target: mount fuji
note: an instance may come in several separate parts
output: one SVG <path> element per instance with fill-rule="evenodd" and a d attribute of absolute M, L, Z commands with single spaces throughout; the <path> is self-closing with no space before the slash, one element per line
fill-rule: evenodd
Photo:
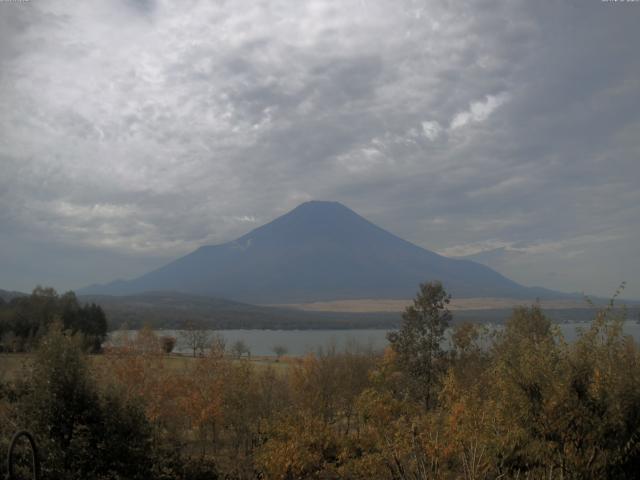
<path fill-rule="evenodd" d="M 532 300 L 536 298 L 558 298 L 566 295 L 541 288 L 531 288 L 520 285 L 488 267 L 470 260 L 448 258 L 413 244 L 375 225 L 340 203 L 320 201 L 311 201 L 300 205 L 288 213 L 228 243 L 202 247 L 160 268 L 128 281 L 117 281 L 103 285 L 95 285 L 79 290 L 80 294 L 128 295 L 151 291 L 169 291 L 231 299 L 236 301 L 267 304 L 374 298 L 404 299 L 413 297 L 420 282 L 439 280 L 454 297 L 502 297 Z"/>

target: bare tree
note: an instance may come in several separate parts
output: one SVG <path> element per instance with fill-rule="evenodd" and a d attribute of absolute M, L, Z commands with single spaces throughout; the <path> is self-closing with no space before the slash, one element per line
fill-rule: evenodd
<path fill-rule="evenodd" d="M 226 341 L 224 337 L 219 333 L 215 332 L 210 338 L 209 344 L 210 348 L 210 354 L 219 357 L 223 357 L 225 353 L 226 349 Z"/>
<path fill-rule="evenodd" d="M 237 340 L 233 345 L 231 348 L 232 353 L 233 353 L 236 358 L 240 358 L 245 353 L 247 353 L 248 357 L 251 357 L 251 353 L 249 348 L 246 343 L 242 340 Z"/>
<path fill-rule="evenodd" d="M 193 352 L 193 356 L 204 355 L 204 351 L 209 345 L 209 336 L 208 331 L 198 324 L 192 321 L 186 321 L 180 333 L 180 337 L 183 343 Z"/>
<path fill-rule="evenodd" d="M 272 347 L 272 351 L 275 353 L 276 357 L 276 361 L 279 361 L 281 356 L 288 354 L 288 350 L 285 346 L 281 345 L 276 345 Z"/>

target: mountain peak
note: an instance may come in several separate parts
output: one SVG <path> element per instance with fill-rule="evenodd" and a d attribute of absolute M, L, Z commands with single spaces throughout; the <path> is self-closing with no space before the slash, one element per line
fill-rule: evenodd
<path fill-rule="evenodd" d="M 315 200 L 303 202 L 285 215 L 323 215 L 350 214 L 355 216 L 359 216 L 355 212 L 341 203 L 333 201 Z"/>
<path fill-rule="evenodd" d="M 350 209 L 341 203 L 336 201 L 320 200 L 312 200 L 301 203 L 291 211 L 299 210 L 316 209 L 340 209 L 352 211 Z"/>
<path fill-rule="evenodd" d="M 262 226 L 255 229 L 240 238 L 236 242 L 245 243 L 250 240 L 252 242 L 272 242 L 283 246 L 293 243 L 298 244 L 305 243 L 310 245 L 321 239 L 342 239 L 345 243 L 364 242 L 372 235 L 390 235 L 339 202 L 314 200 L 303 203 L 287 213 Z"/>

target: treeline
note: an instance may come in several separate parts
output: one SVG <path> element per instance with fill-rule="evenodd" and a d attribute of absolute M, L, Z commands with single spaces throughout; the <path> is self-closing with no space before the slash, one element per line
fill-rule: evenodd
<path fill-rule="evenodd" d="M 636 478 L 640 467 L 640 352 L 634 340 L 621 332 L 625 314 L 612 306 L 599 311 L 575 343 L 567 343 L 538 306 L 516 309 L 500 332 L 469 323 L 454 326 L 451 350 L 442 350 L 441 339 L 451 320 L 448 295 L 438 283 L 422 285 L 413 305 L 406 309 L 399 329 L 389 335 L 389 346 L 383 355 L 353 347 L 341 353 L 330 349 L 298 359 L 284 358 L 270 367 L 228 357 L 222 343 L 215 344 L 208 355 L 189 359 L 163 355 L 160 340 L 147 328 L 88 362 L 76 337 L 54 327 L 42 341 L 32 368 L 18 381 L 4 383 L 0 405 L 1 438 L 5 441 L 18 425 L 33 429 L 41 445 L 46 478 L 67 479 L 390 479 L 567 479 Z"/>
<path fill-rule="evenodd" d="M 0 298 L 0 351 L 9 352 L 19 352 L 30 351 L 36 347 L 40 339 L 46 335 L 53 323 L 59 322 L 64 330 L 83 335 L 83 348 L 91 353 L 100 351 L 102 343 L 105 339 L 107 334 L 107 320 L 103 309 L 94 303 L 82 305 L 72 291 L 60 295 L 52 288 L 45 288 L 37 286 L 29 296 L 17 296 L 7 301 Z"/>
<path fill-rule="evenodd" d="M 96 303 L 103 308 L 109 320 L 110 328 L 117 329 L 124 325 L 131 329 L 138 329 L 150 324 L 155 329 L 180 329 L 183 323 L 189 321 L 204 325 L 214 330 L 235 329 L 358 329 L 380 328 L 389 329 L 397 328 L 399 324 L 399 314 L 395 312 L 369 312 L 365 313 L 333 312 L 316 312 L 245 304 L 222 299 L 171 292 L 149 292 L 121 297 L 100 295 L 79 296 L 80 301 Z M 455 317 L 456 322 L 468 321 L 478 323 L 504 324 L 511 314 L 511 309 L 457 310 Z M 547 309 L 546 313 L 557 323 L 590 322 L 596 308 L 585 303 L 583 307 Z M 637 318 L 640 311 L 637 305 L 631 305 L 628 312 L 630 318 Z"/>
<path fill-rule="evenodd" d="M 119 297 L 115 296 L 97 295 L 81 296 L 80 299 L 98 304 L 104 309 L 108 317 L 111 328 L 117 329 L 123 324 L 132 329 L 139 329 L 146 325 L 150 325 L 157 329 L 180 329 L 183 323 L 190 321 L 205 325 L 211 329 L 330 329 L 393 328 L 398 325 L 398 315 L 394 313 L 353 313 L 331 312 L 309 312 L 301 310 L 252 305 L 204 296 L 191 295 L 177 292 L 149 292 Z"/>

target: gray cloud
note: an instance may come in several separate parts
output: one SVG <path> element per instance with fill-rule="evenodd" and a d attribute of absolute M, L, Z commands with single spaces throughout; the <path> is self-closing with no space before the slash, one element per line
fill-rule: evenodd
<path fill-rule="evenodd" d="M 640 297 L 638 241 L 640 230 L 639 106 L 638 5 L 600 2 L 484 2 L 473 4 L 419 1 L 205 2 L 121 1 L 87 5 L 70 2 L 0 3 L 0 220 L 3 248 L 0 287 L 25 289 L 45 280 L 61 288 L 137 275 L 199 245 L 227 241 L 311 198 L 340 200 L 377 223 L 422 246 L 452 255 L 502 249 L 494 267 L 522 283 L 608 295 L 622 279 L 629 281 L 628 295 Z"/>

